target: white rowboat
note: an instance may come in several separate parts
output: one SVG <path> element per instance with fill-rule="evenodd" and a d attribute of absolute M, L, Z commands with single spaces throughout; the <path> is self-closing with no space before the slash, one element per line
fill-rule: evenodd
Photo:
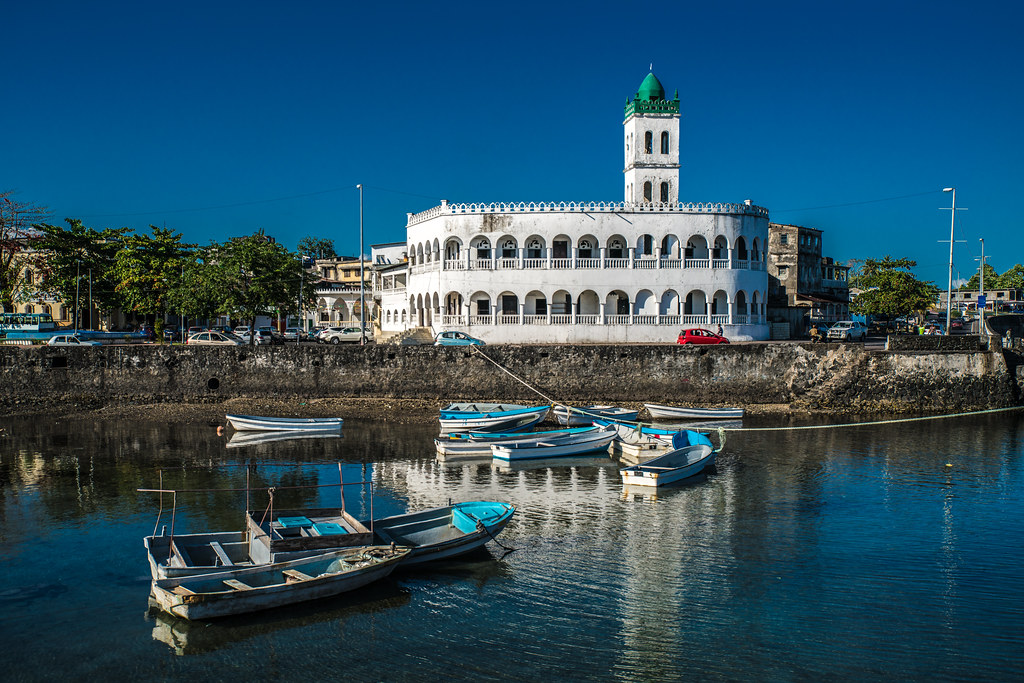
<path fill-rule="evenodd" d="M 547 441 L 541 441 L 509 444 L 495 443 L 491 445 L 492 454 L 495 460 L 511 462 L 515 461 L 573 456 L 602 451 L 607 452 L 609 446 L 618 434 L 613 430 L 600 430 L 573 441 L 559 444 Z"/>
<path fill-rule="evenodd" d="M 670 484 L 699 474 L 714 463 L 716 454 L 712 447 L 706 444 L 696 444 L 682 447 L 637 465 L 619 470 L 624 484 L 631 486 L 658 486 Z"/>
<path fill-rule="evenodd" d="M 744 408 L 732 408 L 710 409 L 678 407 L 655 404 L 644 404 L 652 418 L 667 419 L 692 419 L 696 420 L 717 419 L 731 419 L 742 418 L 744 414 Z"/>
<path fill-rule="evenodd" d="M 639 411 L 621 407 L 601 405 L 593 405 L 582 407 L 573 407 L 562 405 L 556 405 L 552 410 L 552 414 L 560 424 L 568 426 L 589 425 L 596 419 L 609 419 L 629 422 L 636 421 Z"/>
<path fill-rule="evenodd" d="M 338 431 L 343 427 L 343 418 L 286 418 L 237 415 L 227 414 L 226 418 L 230 425 L 237 431 Z"/>

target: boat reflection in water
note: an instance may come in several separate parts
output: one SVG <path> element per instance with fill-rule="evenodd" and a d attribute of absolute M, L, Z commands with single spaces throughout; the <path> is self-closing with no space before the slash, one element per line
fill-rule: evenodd
<path fill-rule="evenodd" d="M 306 439 L 335 439 L 342 438 L 342 434 L 337 431 L 267 431 L 263 432 L 255 431 L 234 431 L 224 446 L 228 448 L 234 448 L 259 445 L 273 442 Z"/>
<path fill-rule="evenodd" d="M 508 461 L 495 458 L 489 460 L 493 470 L 504 473 L 546 469 L 551 468 L 617 466 L 616 462 L 607 452 L 596 455 L 589 455 L 518 461 Z"/>

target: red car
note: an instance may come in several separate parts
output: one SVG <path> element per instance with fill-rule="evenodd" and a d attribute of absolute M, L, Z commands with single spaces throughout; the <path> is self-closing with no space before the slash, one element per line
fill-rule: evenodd
<path fill-rule="evenodd" d="M 728 344 L 729 340 L 723 336 L 701 328 L 694 328 L 692 329 L 686 329 L 681 332 L 677 340 L 678 344 Z"/>

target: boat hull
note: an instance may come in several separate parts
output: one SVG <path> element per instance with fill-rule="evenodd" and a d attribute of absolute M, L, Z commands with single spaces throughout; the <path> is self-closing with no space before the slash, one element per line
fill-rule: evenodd
<path fill-rule="evenodd" d="M 622 469 L 620 473 L 624 485 L 633 486 L 650 486 L 655 487 L 674 483 L 697 475 L 714 464 L 716 453 L 710 446 L 700 444 L 675 450 L 641 464 Z"/>
<path fill-rule="evenodd" d="M 410 551 L 406 548 L 375 546 L 340 550 L 313 557 L 278 563 L 263 567 L 254 567 L 197 576 L 162 579 L 152 584 L 153 598 L 164 612 L 189 620 L 218 618 L 248 613 L 335 596 L 364 586 L 389 575 Z"/>
<path fill-rule="evenodd" d="M 541 432 L 505 433 L 495 434 L 494 438 L 489 438 L 486 433 L 478 433 L 462 438 L 435 439 L 436 450 L 439 455 L 449 457 L 491 457 L 491 445 L 496 443 L 505 444 L 535 443 L 542 441 L 547 441 L 555 443 L 564 443 L 578 439 L 581 435 L 597 432 L 597 426 L 574 430 L 553 430 Z"/>
<path fill-rule="evenodd" d="M 414 565 L 425 562 L 452 558 L 468 553 L 485 545 L 502 531 L 514 515 L 515 507 L 509 504 L 485 501 L 472 501 L 373 521 L 373 530 L 380 542 L 391 542 L 409 547 L 411 552 L 401 561 L 402 566 Z"/>
<path fill-rule="evenodd" d="M 608 450 L 609 446 L 618 434 L 613 430 L 604 430 L 595 433 L 593 437 L 568 443 L 561 444 L 545 442 L 517 444 L 491 444 L 492 455 L 495 460 L 508 462 L 574 456 Z"/>
<path fill-rule="evenodd" d="M 283 418 L 237 415 L 228 414 L 226 418 L 230 425 L 237 431 L 338 431 L 343 427 L 343 418 Z"/>
<path fill-rule="evenodd" d="M 439 419 L 441 435 L 459 432 L 479 431 L 484 432 L 496 432 L 519 431 L 527 429 L 541 422 L 547 415 L 549 411 L 548 405 L 543 407 L 526 408 L 509 411 L 479 412 L 459 411 L 442 411 Z"/>
<path fill-rule="evenodd" d="M 644 404 L 652 418 L 667 419 L 693 419 L 697 420 L 714 419 L 733 419 L 742 418 L 744 414 L 744 408 L 705 409 L 658 405 L 659 404 Z"/>
<path fill-rule="evenodd" d="M 633 422 L 637 420 L 639 411 L 619 407 L 599 405 L 593 405 L 580 408 L 573 408 L 566 406 L 555 406 L 552 410 L 552 414 L 559 424 L 570 426 L 592 425 L 595 419 L 602 419 L 617 420 L 627 422 Z"/>

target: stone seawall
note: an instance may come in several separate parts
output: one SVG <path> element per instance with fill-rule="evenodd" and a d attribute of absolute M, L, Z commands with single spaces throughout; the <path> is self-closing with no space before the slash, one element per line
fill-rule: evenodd
<path fill-rule="evenodd" d="M 480 353 L 464 348 L 388 345 L 233 348 L 162 346 L 116 346 L 80 349 L 0 347 L 0 406 L 80 403 L 92 406 L 128 402 L 215 402 L 238 398 L 357 398 L 452 400 L 544 401 L 512 374 L 553 400 L 576 403 L 667 403 L 698 406 L 741 405 L 756 413 L 758 406 L 785 404 L 797 409 L 865 413 L 952 412 L 1011 406 L 1019 400 L 1015 364 L 1009 371 L 1002 352 L 900 353 L 865 350 L 861 345 L 784 343 L 780 344 L 737 344 L 724 347 L 682 347 L 673 345 L 487 346 Z"/>

